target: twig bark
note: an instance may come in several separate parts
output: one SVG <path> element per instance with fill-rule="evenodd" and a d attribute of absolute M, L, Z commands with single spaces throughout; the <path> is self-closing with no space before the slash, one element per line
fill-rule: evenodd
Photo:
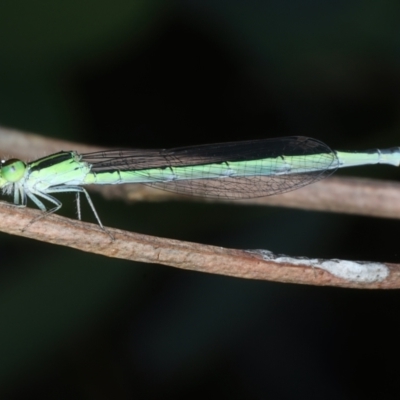
<path fill-rule="evenodd" d="M 108 233 L 103 231 L 96 225 L 73 220 L 56 215 L 51 215 L 32 223 L 33 219 L 41 215 L 40 211 L 28 208 L 23 209 L 4 203 L 0 203 L 0 230 L 9 233 L 106 256 L 142 262 L 161 264 L 184 269 L 243 278 L 316 285 L 374 289 L 381 288 L 400 288 L 400 265 L 379 263 L 353 263 L 349 270 L 348 261 L 334 260 L 313 260 L 276 256 L 264 250 L 254 250 L 250 251 L 230 249 L 156 237 L 107 228 Z M 327 263 L 337 263 L 331 268 Z"/>
<path fill-rule="evenodd" d="M 0 203 L 0 230 L 9 233 L 116 258 L 167 265 L 179 268 L 250 279 L 257 279 L 293 283 L 375 289 L 380 288 L 400 288 L 400 265 L 383 263 L 356 262 L 341 260 L 313 260 L 275 255 L 265 250 L 256 250 L 250 251 L 229 249 L 149 236 L 108 228 L 107 229 L 114 239 L 96 225 L 68 219 L 57 215 L 50 215 L 31 223 L 36 218 L 41 215 L 40 211 L 28 208 L 22 209 L 6 203 Z M 275 204 L 308 208 L 328 211 L 337 211 L 398 218 L 400 214 L 399 203 L 399 184 L 353 179 L 336 179 L 328 180 L 281 196 L 257 200 L 256 204 Z M 26 154 L 31 158 L 39 157 L 56 151 L 74 149 L 82 152 L 98 150 L 96 148 L 59 141 L 45 139 L 39 136 L 26 134 L 5 129 L 0 129 L 0 141 L 3 154 L 27 159 Z M 120 197 L 131 197 L 129 190 Z M 147 196 L 134 196 L 135 200 L 147 198 Z M 159 200 L 166 197 L 150 194 Z"/>

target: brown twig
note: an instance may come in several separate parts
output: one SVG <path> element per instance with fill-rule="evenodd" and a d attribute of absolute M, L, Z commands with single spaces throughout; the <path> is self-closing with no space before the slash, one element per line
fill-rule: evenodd
<path fill-rule="evenodd" d="M 9 233 L 106 256 L 141 262 L 162 264 L 179 268 L 242 278 L 306 284 L 376 289 L 381 288 L 400 288 L 400 265 L 377 263 L 355 263 L 337 260 L 315 260 L 288 258 L 277 256 L 262 250 L 252 251 L 236 250 L 144 235 L 108 228 L 108 234 L 96 225 L 73 220 L 53 214 L 32 223 L 31 221 L 41 215 L 40 211 L 28 208 L 23 209 L 4 203 L 0 203 L 0 230 Z"/>
<path fill-rule="evenodd" d="M 400 265 L 383 263 L 354 262 L 339 260 L 315 260 L 278 256 L 264 250 L 250 251 L 228 249 L 148 236 L 114 229 L 107 228 L 113 239 L 96 225 L 81 222 L 54 215 L 47 216 L 31 224 L 42 212 L 29 208 L 21 209 L 6 203 L 0 203 L 0 231 L 70 247 L 106 256 L 150 263 L 156 263 L 203 272 L 213 273 L 243 278 L 318 285 L 325 285 L 358 288 L 400 288 Z M 285 195 L 254 201 L 258 204 L 275 204 L 323 210 L 357 213 L 398 218 L 400 214 L 399 205 L 398 185 L 383 182 L 342 179 L 331 179 Z M 41 137 L 8 130 L 3 128 L 0 132 L 0 140 L 2 153 L 25 159 L 27 154 L 34 158 L 57 151 L 72 149 L 82 152 L 98 150 L 96 148 L 47 139 Z M 120 197 L 131 196 L 129 190 Z M 148 196 L 160 197 L 156 193 Z M 146 197 L 142 195 L 134 199 Z"/>

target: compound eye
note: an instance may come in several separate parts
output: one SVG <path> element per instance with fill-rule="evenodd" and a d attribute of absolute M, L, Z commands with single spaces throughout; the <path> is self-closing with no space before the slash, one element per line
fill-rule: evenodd
<path fill-rule="evenodd" d="M 1 167 L 1 174 L 4 179 L 9 182 L 16 182 L 20 180 L 23 176 L 25 172 L 26 168 L 26 164 L 22 161 L 17 159 L 11 159 L 2 163 L 0 169 Z"/>

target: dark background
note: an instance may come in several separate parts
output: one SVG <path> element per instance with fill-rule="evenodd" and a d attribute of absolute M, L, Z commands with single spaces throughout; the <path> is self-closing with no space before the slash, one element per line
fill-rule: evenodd
<path fill-rule="evenodd" d="M 400 4 L 396 1 L 224 1 L 96 0 L 60 2 L 55 1 L 0 2 L 0 124 L 53 137 L 112 147 L 165 147 L 302 134 L 317 138 L 340 151 L 400 145 Z M 398 351 L 400 293 L 396 291 L 361 291 L 242 280 L 110 259 L 17 237 L 0 234 L 0 391 L 5 399 L 167 398 L 302 399 L 398 398 Z M 194 203 L 126 204 L 92 196 L 105 225 L 155 235 L 235 248 L 260 249 L 297 256 L 400 262 L 399 221 L 275 208 Z M 395 180 L 400 176 L 396 168 L 377 166 L 344 171 L 340 173 Z M 64 195 L 62 214 L 74 217 L 74 196 Z M 86 207 L 83 218 L 91 221 L 91 213 Z"/>

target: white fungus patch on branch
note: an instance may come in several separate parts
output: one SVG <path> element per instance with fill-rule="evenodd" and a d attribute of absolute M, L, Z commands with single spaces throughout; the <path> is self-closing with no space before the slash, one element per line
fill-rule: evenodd
<path fill-rule="evenodd" d="M 296 265 L 301 265 L 324 270 L 335 276 L 352 282 L 369 283 L 382 281 L 388 277 L 389 273 L 389 269 L 385 264 L 376 262 L 354 261 L 335 259 L 325 260 L 327 259 L 311 259 L 303 257 L 292 257 L 284 255 L 275 254 L 270 251 L 261 249 L 259 250 L 249 250 L 250 253 L 260 255 L 264 260 L 278 263 L 282 263 Z"/>

